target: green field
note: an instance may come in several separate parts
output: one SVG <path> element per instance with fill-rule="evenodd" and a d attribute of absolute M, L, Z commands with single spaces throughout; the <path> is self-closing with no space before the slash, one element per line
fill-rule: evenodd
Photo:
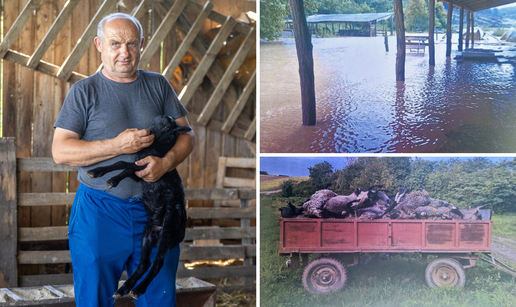
<path fill-rule="evenodd" d="M 296 182 L 296 183 L 308 180 L 310 178 L 308 177 L 286 177 L 286 178 L 264 181 L 260 182 L 260 191 L 271 191 L 281 189 L 281 187 L 282 183 L 288 180 L 292 180 Z"/>
<path fill-rule="evenodd" d="M 424 278 L 425 265 L 418 254 L 399 254 L 384 261 L 370 253 L 362 257 L 359 265 L 348 269 L 347 285 L 341 290 L 324 295 L 311 295 L 302 286 L 302 268 L 292 271 L 284 265 L 288 258 L 278 256 L 279 238 L 279 229 L 278 225 L 279 213 L 278 208 L 285 205 L 285 199 L 271 195 L 262 195 L 260 207 L 260 298 L 261 306 L 418 306 L 516 306 L 516 278 L 495 269 L 480 261 L 473 267 L 466 270 L 466 284 L 464 288 L 428 288 Z M 516 216 L 501 217 L 494 215 L 493 233 L 500 236 L 505 235 L 515 238 L 514 220 Z M 297 204 L 302 199 L 289 199 Z M 508 222 L 512 219 L 513 223 Z"/>

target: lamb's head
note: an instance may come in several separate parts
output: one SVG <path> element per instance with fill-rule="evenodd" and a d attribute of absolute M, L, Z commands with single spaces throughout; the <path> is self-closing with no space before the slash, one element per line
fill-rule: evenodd
<path fill-rule="evenodd" d="M 176 121 L 170 116 L 159 115 L 154 118 L 150 127 L 151 134 L 154 134 L 155 138 L 154 142 L 158 142 L 161 144 L 166 144 L 171 147 L 176 143 L 177 137 L 179 133 L 185 133 L 191 131 L 191 127 L 178 125 Z"/>

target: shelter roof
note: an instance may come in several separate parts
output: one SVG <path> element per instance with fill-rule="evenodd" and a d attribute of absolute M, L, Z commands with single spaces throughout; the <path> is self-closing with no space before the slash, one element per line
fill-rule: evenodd
<path fill-rule="evenodd" d="M 388 19 L 392 17 L 395 13 L 365 13 L 361 14 L 326 14 L 312 15 L 307 18 L 307 22 L 310 23 L 339 22 L 365 22 L 378 21 Z"/>
<path fill-rule="evenodd" d="M 516 2 L 516 0 L 456 0 L 454 1 L 453 2 L 454 6 L 459 7 L 464 7 L 466 10 L 474 12 L 478 11 L 492 8 Z M 445 2 L 449 3 L 449 1 L 439 0 L 437 1 L 441 2 Z"/>

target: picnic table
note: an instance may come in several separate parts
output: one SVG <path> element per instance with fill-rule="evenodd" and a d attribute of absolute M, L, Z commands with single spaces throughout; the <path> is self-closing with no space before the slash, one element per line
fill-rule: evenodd
<path fill-rule="evenodd" d="M 406 48 L 407 49 L 412 52 L 414 50 L 415 50 L 419 53 L 420 50 L 422 50 L 424 54 L 425 50 L 425 47 L 429 45 L 427 41 L 428 41 L 429 37 L 427 36 L 405 36 L 405 40 Z"/>

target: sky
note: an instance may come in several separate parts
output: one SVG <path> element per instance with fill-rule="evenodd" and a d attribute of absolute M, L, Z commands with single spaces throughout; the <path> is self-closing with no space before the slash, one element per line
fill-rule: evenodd
<path fill-rule="evenodd" d="M 284 175 L 294 177 L 300 177 L 309 176 L 309 172 L 308 167 L 312 167 L 316 164 L 326 161 L 332 165 L 334 169 L 343 169 L 345 166 L 345 157 L 326 156 L 294 157 L 280 157 L 260 157 L 260 171 L 267 171 L 268 174 L 275 175 Z M 418 157 L 420 158 L 433 161 L 446 160 L 451 157 Z M 511 160 L 515 157 L 501 157 L 498 156 L 494 157 L 485 157 L 494 161 L 499 161 L 504 159 Z M 475 157 L 454 157 L 452 158 L 471 159 Z"/>

